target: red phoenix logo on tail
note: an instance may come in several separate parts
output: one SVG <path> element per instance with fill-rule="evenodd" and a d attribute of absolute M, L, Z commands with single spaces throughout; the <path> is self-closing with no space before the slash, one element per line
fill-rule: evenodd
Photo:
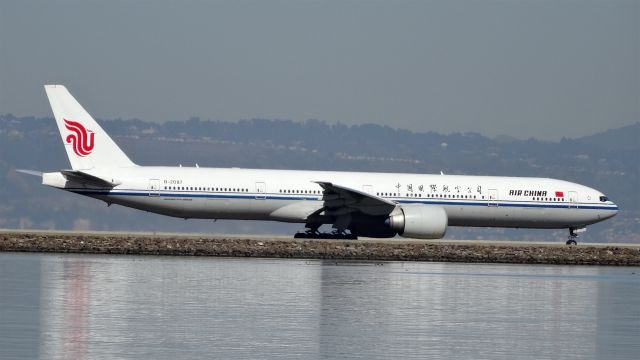
<path fill-rule="evenodd" d="M 85 156 L 90 154 L 94 147 L 94 134 L 91 130 L 87 130 L 83 125 L 77 122 L 64 119 L 65 127 L 73 133 L 69 134 L 66 138 L 66 142 L 72 144 L 75 154 L 79 156 Z"/>

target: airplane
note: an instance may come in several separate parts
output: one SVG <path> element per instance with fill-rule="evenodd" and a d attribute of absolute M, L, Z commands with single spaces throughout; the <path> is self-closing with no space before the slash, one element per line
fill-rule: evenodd
<path fill-rule="evenodd" d="M 26 170 L 20 171 L 41 177 L 45 185 L 101 200 L 109 205 L 115 204 L 178 218 L 260 220 L 305 224 L 305 231 L 295 234 L 295 238 L 329 238 L 356 239 L 360 237 L 389 238 L 398 236 L 420 239 L 442 239 L 449 226 L 555 229 L 569 229 L 567 245 L 576 245 L 578 236 L 587 226 L 615 216 L 619 207 L 599 191 L 580 184 L 549 178 L 446 175 L 436 174 L 349 172 L 191 167 L 141 166 L 133 163 L 92 117 L 62 85 L 44 85 L 72 169 L 43 173 Z M 331 224 L 333 232 L 321 234 L 319 227 Z"/>

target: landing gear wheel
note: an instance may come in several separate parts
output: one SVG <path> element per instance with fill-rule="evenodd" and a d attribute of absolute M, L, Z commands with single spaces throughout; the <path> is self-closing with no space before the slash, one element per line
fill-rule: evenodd
<path fill-rule="evenodd" d="M 296 239 L 305 239 L 318 238 L 322 235 L 318 230 L 320 226 L 320 224 L 310 224 L 308 223 L 304 232 L 299 232 L 294 235 L 295 240 Z"/>
<path fill-rule="evenodd" d="M 304 232 L 299 232 L 294 235 L 294 239 L 321 239 L 344 240 L 357 240 L 357 235 L 351 233 L 335 231 L 331 233 L 323 233 L 316 231 L 312 231 L 308 230 Z"/>
<path fill-rule="evenodd" d="M 579 229 L 571 228 L 569 230 L 569 234 L 567 242 L 566 240 L 566 245 L 569 246 L 573 246 L 577 245 L 578 232 L 577 230 Z"/>
<path fill-rule="evenodd" d="M 333 231 L 331 235 L 333 239 L 355 240 L 357 240 L 357 236 L 356 235 L 352 233 L 348 233 L 344 231 Z"/>

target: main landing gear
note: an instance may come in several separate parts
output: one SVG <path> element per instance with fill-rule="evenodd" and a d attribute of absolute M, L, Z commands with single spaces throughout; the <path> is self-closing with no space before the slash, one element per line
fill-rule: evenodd
<path fill-rule="evenodd" d="M 294 235 L 294 239 L 334 239 L 353 240 L 357 240 L 357 236 L 349 232 L 343 231 L 335 230 L 329 233 L 324 233 L 318 231 L 319 226 L 308 227 L 304 232 L 299 232 Z"/>
<path fill-rule="evenodd" d="M 329 232 L 320 232 L 319 229 L 323 224 L 319 223 L 309 222 L 305 224 L 305 231 L 296 233 L 294 236 L 295 239 L 330 239 L 353 240 L 357 240 L 357 236 L 351 232 L 347 232 L 347 226 L 350 220 L 350 217 L 343 217 L 338 219 L 338 221 L 333 224 L 333 231 Z"/>
<path fill-rule="evenodd" d="M 577 245 L 577 240 L 579 236 L 579 233 L 586 231 L 586 228 L 571 228 L 570 227 L 569 232 L 568 240 L 566 241 L 566 245 Z"/>

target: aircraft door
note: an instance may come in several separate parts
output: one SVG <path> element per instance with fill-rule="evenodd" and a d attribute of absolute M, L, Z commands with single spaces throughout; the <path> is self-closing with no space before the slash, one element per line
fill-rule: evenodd
<path fill-rule="evenodd" d="M 255 185 L 255 191 L 256 193 L 255 198 L 259 200 L 264 200 L 266 196 L 266 184 L 263 182 L 256 182 Z"/>
<path fill-rule="evenodd" d="M 150 179 L 149 182 L 149 196 L 159 196 L 160 186 L 160 180 L 158 179 Z"/>
<path fill-rule="evenodd" d="M 363 185 L 362 189 L 364 193 L 365 193 L 373 195 L 373 186 L 371 185 Z"/>
<path fill-rule="evenodd" d="M 573 191 L 570 191 L 568 192 L 569 208 L 577 208 L 578 199 L 578 195 L 577 192 Z"/>
<path fill-rule="evenodd" d="M 489 189 L 488 192 L 488 206 L 498 206 L 498 190 L 496 189 Z"/>

